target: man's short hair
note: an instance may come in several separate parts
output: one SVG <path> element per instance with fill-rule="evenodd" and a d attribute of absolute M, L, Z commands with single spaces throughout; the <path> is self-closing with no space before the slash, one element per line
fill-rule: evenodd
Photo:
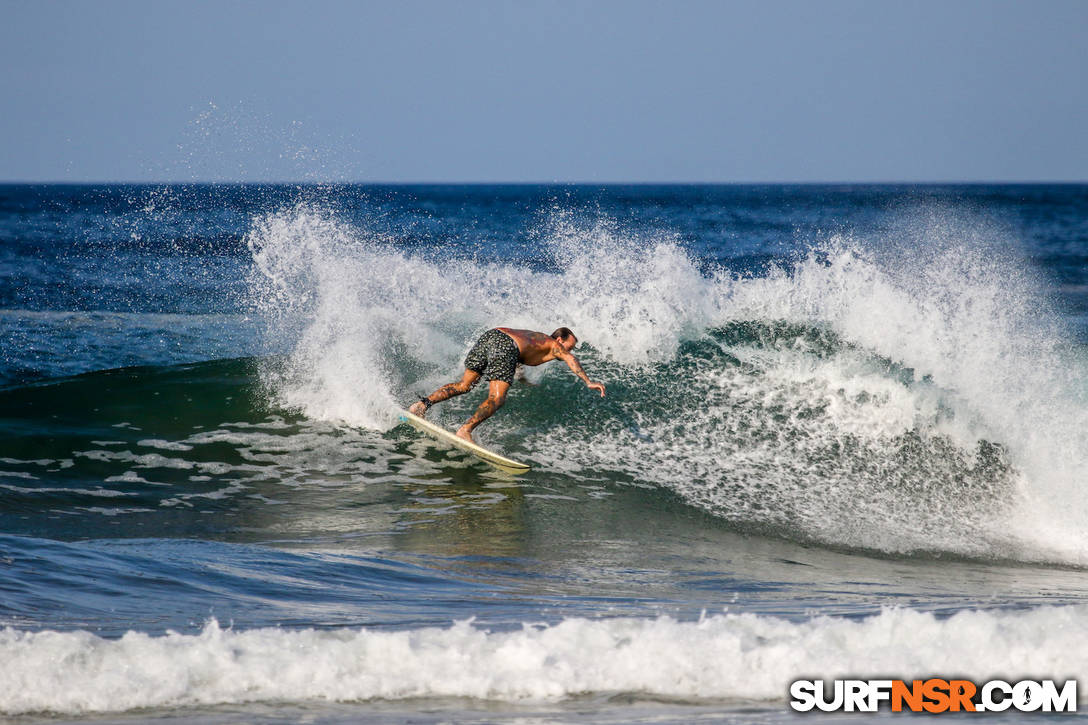
<path fill-rule="evenodd" d="M 558 341 L 566 340 L 569 337 L 573 337 L 577 342 L 577 338 L 571 330 L 567 327 L 559 327 L 550 336 Z"/>

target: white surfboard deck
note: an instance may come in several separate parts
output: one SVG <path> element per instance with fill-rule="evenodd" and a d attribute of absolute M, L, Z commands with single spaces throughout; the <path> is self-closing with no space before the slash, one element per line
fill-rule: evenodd
<path fill-rule="evenodd" d="M 489 450 L 479 445 L 456 436 L 453 432 L 447 430 L 407 411 L 400 411 L 400 420 L 427 434 L 442 442 L 447 443 L 471 453 L 482 460 L 508 473 L 518 474 L 527 473 L 530 469 L 529 465 L 516 461 Z"/>

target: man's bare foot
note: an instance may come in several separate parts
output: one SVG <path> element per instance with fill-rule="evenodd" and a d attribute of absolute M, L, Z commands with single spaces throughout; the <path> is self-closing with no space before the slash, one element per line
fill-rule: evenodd
<path fill-rule="evenodd" d="M 423 402 L 424 401 L 418 401 L 408 408 L 408 412 L 419 417 L 425 417 L 427 409 Z"/>
<path fill-rule="evenodd" d="M 456 433 L 457 436 L 470 442 L 475 443 L 471 435 L 471 433 L 466 426 L 462 426 Z"/>

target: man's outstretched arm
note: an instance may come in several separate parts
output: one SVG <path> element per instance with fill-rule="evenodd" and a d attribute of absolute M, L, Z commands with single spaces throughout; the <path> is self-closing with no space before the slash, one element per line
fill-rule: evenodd
<path fill-rule="evenodd" d="M 599 391 L 603 398 L 605 395 L 605 385 L 591 381 L 574 355 L 570 353 L 565 353 L 558 356 L 566 363 L 573 373 L 583 381 L 589 389 Z"/>

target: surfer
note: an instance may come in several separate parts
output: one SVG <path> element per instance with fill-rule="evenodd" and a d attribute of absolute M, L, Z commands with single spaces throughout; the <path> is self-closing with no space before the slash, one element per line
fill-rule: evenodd
<path fill-rule="evenodd" d="M 468 392 L 474 387 L 485 371 L 489 376 L 489 395 L 474 414 L 455 434 L 462 438 L 472 442 L 471 432 L 503 405 L 508 390 L 513 381 L 519 365 L 535 366 L 557 359 L 564 361 L 574 374 L 590 388 L 605 396 L 605 386 L 589 379 L 572 351 L 578 341 L 573 332 L 568 327 L 560 327 L 550 335 L 539 332 L 501 327 L 490 330 L 482 335 L 468 353 L 464 363 L 466 369 L 461 380 L 444 385 L 428 396 L 421 398 L 408 409 L 410 413 L 423 417 L 432 405 Z"/>

